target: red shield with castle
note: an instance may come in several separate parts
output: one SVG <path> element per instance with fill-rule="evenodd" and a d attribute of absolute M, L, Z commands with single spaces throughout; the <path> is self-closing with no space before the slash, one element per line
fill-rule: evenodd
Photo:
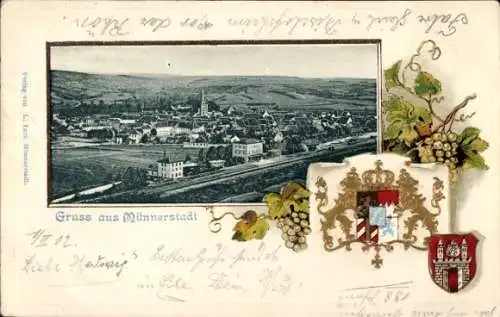
<path fill-rule="evenodd" d="M 432 278 L 435 283 L 447 292 L 454 293 L 464 288 L 475 276 L 477 267 L 476 262 L 476 248 L 479 240 L 473 233 L 467 234 L 436 234 L 431 236 L 429 240 L 428 259 L 429 270 Z"/>

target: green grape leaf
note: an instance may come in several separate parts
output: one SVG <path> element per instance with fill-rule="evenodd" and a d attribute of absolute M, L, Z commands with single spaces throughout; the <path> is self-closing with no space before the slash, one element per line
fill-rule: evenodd
<path fill-rule="evenodd" d="M 467 144 L 466 148 L 472 151 L 479 152 L 483 152 L 487 149 L 489 148 L 489 143 L 483 139 L 479 137 L 474 140 L 468 145 Z"/>
<path fill-rule="evenodd" d="M 418 96 L 430 96 L 438 94 L 441 92 L 441 85 L 440 81 L 433 77 L 431 73 L 425 72 L 419 72 L 415 80 L 415 84 L 414 88 L 415 92 Z"/>
<path fill-rule="evenodd" d="M 267 233 L 270 227 L 266 219 L 261 218 L 257 220 L 257 221 L 250 229 L 250 230 L 256 239 L 263 239 Z"/>
<path fill-rule="evenodd" d="M 287 214 L 289 212 L 288 211 L 280 194 L 274 193 L 269 193 L 264 196 L 264 201 L 266 204 L 268 208 L 268 214 L 270 219 L 276 219 L 281 217 Z"/>
<path fill-rule="evenodd" d="M 467 157 L 464 161 L 463 168 L 465 169 L 476 168 L 486 170 L 490 168 L 486 165 L 484 158 L 479 154 L 475 154 L 471 153 L 471 155 L 467 155 Z"/>
<path fill-rule="evenodd" d="M 276 219 L 288 215 L 291 211 L 292 206 L 296 211 L 305 209 L 309 210 L 308 204 L 308 200 L 310 196 L 310 192 L 301 184 L 297 182 L 290 182 L 285 186 L 283 187 L 280 194 L 274 193 L 265 194 L 264 201 L 268 207 L 268 213 L 270 219 Z"/>
<path fill-rule="evenodd" d="M 297 182 L 289 182 L 286 186 L 282 188 L 281 192 L 281 196 L 282 196 L 284 200 L 290 200 L 297 201 L 303 199 L 309 198 L 310 194 L 310 192 L 301 184 Z"/>
<path fill-rule="evenodd" d="M 297 205 L 297 211 L 308 213 L 309 213 L 310 209 L 309 200 L 307 199 L 302 199 L 301 203 L 300 200 Z"/>
<path fill-rule="evenodd" d="M 466 156 L 471 157 L 481 152 L 483 152 L 489 147 L 489 143 L 483 139 L 479 137 L 477 137 L 473 140 L 469 142 L 471 143 L 465 144 L 463 143 L 459 145 Z"/>
<path fill-rule="evenodd" d="M 386 90 L 388 91 L 392 88 L 398 86 L 402 86 L 398 76 L 402 61 L 403 60 L 399 60 L 392 66 L 384 71 L 385 85 Z"/>
<path fill-rule="evenodd" d="M 394 121 L 390 124 L 389 124 L 385 130 L 384 136 L 386 140 L 388 140 L 397 139 L 399 136 L 401 132 L 401 129 L 402 125 L 400 121 Z"/>
<path fill-rule="evenodd" d="M 419 120 L 421 124 L 431 124 L 432 122 L 432 116 L 430 112 L 427 108 L 421 107 L 415 107 L 414 116 L 415 116 L 417 120 Z"/>
<path fill-rule="evenodd" d="M 477 139 L 480 133 L 480 129 L 475 127 L 468 127 L 462 131 L 458 138 L 459 143 L 463 145 L 467 145 L 471 143 L 473 140 Z"/>
<path fill-rule="evenodd" d="M 477 168 L 480 169 L 486 169 L 490 168 L 486 165 L 484 158 L 479 154 L 489 148 L 489 143 L 483 139 L 479 137 L 480 129 L 475 127 L 466 127 L 458 137 L 459 146 L 462 151 L 465 155 L 465 158 L 463 162 L 463 169 Z"/>
<path fill-rule="evenodd" d="M 406 144 L 410 144 L 411 143 L 419 137 L 418 133 L 415 131 L 411 125 L 406 125 L 403 129 L 401 135 L 400 134 L 400 139 L 404 141 Z"/>
<path fill-rule="evenodd" d="M 389 139 L 395 139 L 397 138 L 403 141 L 408 145 L 420 137 L 416 129 L 417 127 L 426 126 L 430 126 L 432 122 L 432 117 L 430 112 L 427 108 L 421 107 L 416 107 L 408 101 L 400 97 L 392 95 L 384 101 L 383 106 L 388 124 L 384 134 L 384 138 Z"/>
<path fill-rule="evenodd" d="M 243 220 L 240 220 L 235 226 L 234 230 L 235 232 L 232 239 L 239 241 L 248 241 L 254 239 L 263 239 L 268 231 L 269 229 L 269 224 L 265 218 L 258 218 L 254 224 L 249 224 Z"/>

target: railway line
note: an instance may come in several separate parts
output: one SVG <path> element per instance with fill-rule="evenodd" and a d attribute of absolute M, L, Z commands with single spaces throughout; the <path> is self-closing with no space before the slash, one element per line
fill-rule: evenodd
<path fill-rule="evenodd" d="M 328 156 L 338 156 L 343 157 L 361 150 L 366 147 L 375 145 L 375 139 L 358 140 L 355 144 L 344 144 L 338 145 L 333 149 L 320 150 L 296 154 L 288 159 L 238 170 L 225 170 L 216 173 L 187 180 L 183 180 L 177 183 L 172 183 L 118 193 L 111 194 L 89 199 L 84 201 L 86 203 L 98 203 L 103 200 L 114 199 L 128 195 L 139 196 L 156 196 L 160 198 L 167 197 L 185 192 L 203 188 L 212 185 L 227 182 L 239 178 L 246 178 L 262 174 L 270 170 L 283 168 L 315 159 L 319 159 Z"/>

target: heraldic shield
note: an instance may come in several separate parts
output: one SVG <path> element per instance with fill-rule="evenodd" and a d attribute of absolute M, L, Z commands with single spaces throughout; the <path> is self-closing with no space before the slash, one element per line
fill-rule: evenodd
<path fill-rule="evenodd" d="M 479 240 L 473 233 L 467 234 L 434 234 L 429 238 L 428 259 L 429 270 L 432 278 L 435 283 L 447 292 L 454 293 L 459 291 L 469 284 L 471 280 L 475 277 L 477 267 L 476 264 L 476 248 Z"/>

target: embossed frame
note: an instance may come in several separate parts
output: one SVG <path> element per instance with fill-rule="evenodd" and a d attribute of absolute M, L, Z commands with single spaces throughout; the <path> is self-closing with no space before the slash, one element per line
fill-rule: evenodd
<path fill-rule="evenodd" d="M 324 249 L 329 252 L 335 251 L 343 248 L 348 251 L 352 251 L 352 244 L 358 243 L 362 245 L 361 249 L 366 252 L 373 248 L 376 252 L 371 264 L 376 268 L 382 268 L 383 260 L 380 253 L 383 248 L 388 252 L 394 251 L 394 244 L 401 244 L 406 251 L 411 248 L 421 251 L 427 250 L 427 236 L 423 241 L 423 247 L 417 244 L 418 237 L 414 234 L 417 222 L 421 222 L 430 235 L 437 232 L 438 217 L 441 213 L 441 207 L 439 202 L 445 198 L 443 192 L 444 186 L 443 181 L 436 177 L 433 178 L 431 205 L 437 212 L 430 211 L 423 203 L 427 200 L 417 189 L 418 181 L 412 177 L 406 168 L 400 169 L 396 179 L 396 173 L 390 170 L 384 169 L 382 160 L 376 160 L 374 169 L 369 169 L 361 172 L 352 166 L 344 178 L 340 182 L 341 190 L 333 206 L 325 209 L 328 204 L 328 185 L 323 177 L 318 177 L 315 184 L 317 188 L 314 198 L 318 201 L 317 212 L 322 216 L 321 223 L 322 238 L 324 245 Z M 405 222 L 406 231 L 401 238 L 381 243 L 359 240 L 351 232 L 352 221 L 345 211 L 356 209 L 357 199 L 357 192 L 378 189 L 382 188 L 391 190 L 398 189 L 400 194 L 399 202 L 395 207 L 394 211 L 400 218 L 404 211 L 409 211 L 411 214 Z M 339 227 L 344 237 L 335 241 L 329 231 Z"/>

